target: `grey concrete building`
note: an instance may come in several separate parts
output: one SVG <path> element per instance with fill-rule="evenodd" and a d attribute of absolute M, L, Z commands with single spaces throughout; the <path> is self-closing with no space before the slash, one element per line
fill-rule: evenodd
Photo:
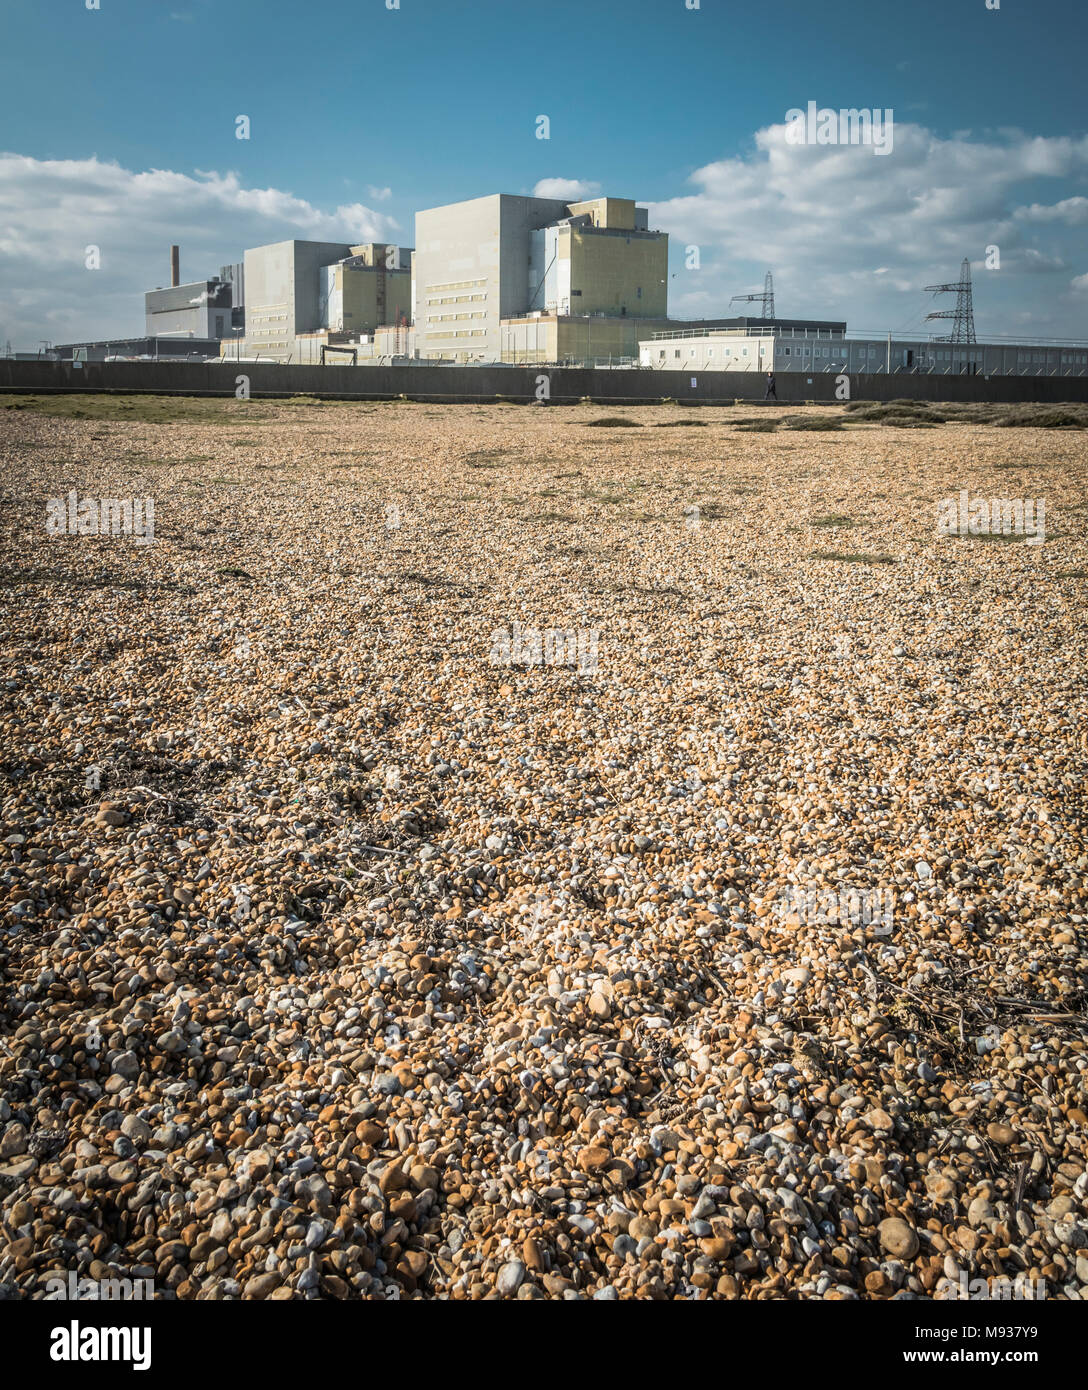
<path fill-rule="evenodd" d="M 529 233 L 558 220 L 568 209 L 563 201 L 498 194 L 418 212 L 415 221 L 415 323 L 420 357 L 452 357 L 458 360 L 499 361 L 501 349 L 500 321 L 529 308 Z"/>
<path fill-rule="evenodd" d="M 148 291 L 145 295 L 145 331 L 147 336 L 204 339 L 219 339 L 230 336 L 234 330 L 233 299 L 232 284 L 217 278 Z"/>
<path fill-rule="evenodd" d="M 246 250 L 244 262 L 246 305 L 246 344 L 249 351 L 258 351 L 265 356 L 289 356 L 297 333 L 316 330 L 322 326 L 320 269 L 351 254 L 347 244 L 289 240 Z"/>
<path fill-rule="evenodd" d="M 371 333 L 380 326 L 407 316 L 410 309 L 411 249 L 382 243 L 350 244 L 292 240 L 245 250 L 244 279 L 246 302 L 244 354 L 284 360 L 294 357 L 299 336 L 322 332 L 353 334 Z"/>
<path fill-rule="evenodd" d="M 496 194 L 417 213 L 414 276 L 414 317 L 420 358 L 442 358 L 465 362 L 501 360 L 503 348 L 502 322 L 537 309 L 569 314 L 581 311 L 623 316 L 665 317 L 667 293 L 667 235 L 648 231 L 646 210 L 626 199 L 600 198 L 571 203 L 555 199 Z"/>

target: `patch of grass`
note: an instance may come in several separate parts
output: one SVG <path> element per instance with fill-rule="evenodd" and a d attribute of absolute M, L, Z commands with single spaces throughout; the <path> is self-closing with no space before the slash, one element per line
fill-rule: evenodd
<path fill-rule="evenodd" d="M 1088 570 L 1084 569 L 1076 569 L 1072 570 L 1058 572 L 1054 578 L 1061 580 L 1065 579 L 1078 580 L 1088 579 Z"/>
<path fill-rule="evenodd" d="M 904 421 L 937 424 L 944 423 L 945 412 L 922 402 L 896 401 L 886 403 L 854 402 L 847 405 L 851 421 L 868 423 L 897 424 Z"/>
<path fill-rule="evenodd" d="M 585 422 L 586 427 L 614 428 L 627 427 L 641 427 L 640 422 L 632 421 L 623 417 L 613 416 L 615 417 L 602 417 L 598 419 Z"/>
<path fill-rule="evenodd" d="M 994 422 L 1000 427 L 1065 428 L 1083 429 L 1088 428 L 1088 406 L 1055 406 L 1029 405 L 1009 408 L 1004 416 Z"/>
<path fill-rule="evenodd" d="M 80 393 L 51 395 L 16 394 L 0 396 L 0 409 L 25 410 L 51 417 L 108 421 L 141 421 L 153 423 L 179 423 L 189 421 L 226 421 L 243 416 L 249 421 L 269 419 L 265 401 L 258 408 L 251 402 L 237 400 L 233 395 L 226 397 L 202 397 L 143 395 L 125 395 L 109 392 L 91 394 Z"/>
<path fill-rule="evenodd" d="M 239 578 L 252 581 L 255 577 L 243 569 L 237 567 L 229 566 L 217 568 L 215 572 L 218 576 L 230 578 Z"/>
<path fill-rule="evenodd" d="M 884 553 L 868 554 L 856 552 L 832 551 L 813 552 L 812 559 L 828 560 L 851 563 L 880 564 L 893 564 L 897 562 L 895 557 Z"/>
<path fill-rule="evenodd" d="M 658 422 L 654 426 L 659 428 L 674 427 L 706 427 L 711 422 L 700 420 L 694 420 L 686 421 L 674 420 L 676 421 Z"/>
<path fill-rule="evenodd" d="M 870 402 L 862 401 L 847 403 L 846 409 L 852 422 L 884 424 L 900 428 L 918 427 L 925 424 L 978 424 L 999 427 L 1088 428 L 1088 405 L 1076 402 L 1051 404 L 1025 402 L 1016 404 L 989 402 L 948 402 L 940 403 L 902 399 L 886 402 Z"/>
<path fill-rule="evenodd" d="M 417 584 L 422 587 L 432 588 L 455 588 L 453 582 L 443 576 L 437 576 L 415 571 L 401 572 L 397 577 L 404 582 Z"/>
<path fill-rule="evenodd" d="M 510 456 L 511 450 L 495 449 L 493 450 L 480 450 L 464 455 L 462 460 L 469 468 L 493 468 L 500 467 L 503 460 Z"/>
<path fill-rule="evenodd" d="M 838 416 L 795 416 L 785 418 L 783 422 L 787 429 L 796 430 L 823 431 L 841 430 L 842 426 L 841 421 Z"/>
<path fill-rule="evenodd" d="M 848 514 L 832 513 L 813 518 L 810 523 L 813 527 L 828 528 L 848 527 L 857 524 Z"/>
<path fill-rule="evenodd" d="M 753 420 L 755 421 L 738 422 L 736 427 L 739 432 L 775 432 L 777 427 L 777 422 L 773 420 Z"/>

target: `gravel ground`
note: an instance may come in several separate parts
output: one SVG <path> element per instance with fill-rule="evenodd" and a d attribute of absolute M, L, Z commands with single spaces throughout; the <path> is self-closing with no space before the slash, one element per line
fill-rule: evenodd
<path fill-rule="evenodd" d="M 40 1299 L 54 1274 L 154 1280 L 156 1297 L 184 1299 L 947 1298 L 973 1279 L 1042 1279 L 1047 1297 L 1088 1299 L 1088 1140 L 1085 592 L 1088 479 L 1083 431 L 972 426 L 747 432 L 736 420 L 834 416 L 825 410 L 113 401 L 0 411 L 6 647 L 0 903 L 0 1295 Z M 1046 499 L 1046 542 L 936 536 L 937 503 L 967 488 L 972 496 Z M 46 502 L 76 489 L 80 498 L 153 496 L 156 539 L 46 535 Z M 638 427 L 593 427 L 618 414 Z"/>

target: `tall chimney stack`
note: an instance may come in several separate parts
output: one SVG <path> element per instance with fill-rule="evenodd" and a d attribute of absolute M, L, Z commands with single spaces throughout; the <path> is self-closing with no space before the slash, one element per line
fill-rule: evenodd
<path fill-rule="evenodd" d="M 180 253 L 178 245 L 172 245 L 170 249 L 171 287 L 177 287 L 180 283 Z"/>

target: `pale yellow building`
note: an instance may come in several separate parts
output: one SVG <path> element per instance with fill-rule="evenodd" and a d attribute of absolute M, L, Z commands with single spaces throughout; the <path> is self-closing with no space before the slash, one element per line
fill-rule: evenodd
<path fill-rule="evenodd" d="M 603 314 L 620 317 L 663 318 L 667 315 L 668 234 L 648 231 L 632 199 L 601 198 L 570 204 L 570 218 L 533 232 L 530 237 L 530 283 L 533 289 L 528 308 L 572 316 Z"/>
<path fill-rule="evenodd" d="M 644 319 L 599 315 L 580 317 L 540 313 L 502 320 L 501 362 L 519 364 L 603 361 L 624 359 L 637 364 L 641 343 L 649 340 L 652 334 L 667 330 L 671 325 L 668 319 Z"/>
<path fill-rule="evenodd" d="M 382 325 L 411 321 L 411 275 L 406 255 L 403 265 L 387 263 L 387 256 L 394 261 L 401 259 L 401 248 L 377 244 L 352 248 L 352 258 L 322 268 L 320 274 L 323 326 L 333 333 L 370 333 Z"/>

